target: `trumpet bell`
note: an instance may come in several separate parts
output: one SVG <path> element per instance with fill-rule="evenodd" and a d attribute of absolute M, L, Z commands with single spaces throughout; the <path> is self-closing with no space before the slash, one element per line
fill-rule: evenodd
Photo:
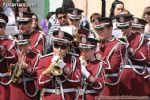
<path fill-rule="evenodd" d="M 54 75 L 58 76 L 62 74 L 63 72 L 63 70 L 58 66 L 53 66 L 52 70 L 51 68 L 51 73 Z"/>

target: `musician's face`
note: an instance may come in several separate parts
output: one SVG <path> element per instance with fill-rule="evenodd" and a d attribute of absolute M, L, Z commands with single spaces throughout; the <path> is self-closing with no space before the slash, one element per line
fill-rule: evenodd
<path fill-rule="evenodd" d="M 18 26 L 19 24 L 19 29 L 20 33 L 26 33 L 27 31 L 27 33 L 31 31 L 32 20 L 31 22 L 31 20 L 25 23 L 19 23 Z"/>
<path fill-rule="evenodd" d="M 66 54 L 68 51 L 68 45 L 64 43 L 56 42 L 55 41 L 53 47 L 54 53 L 55 55 L 63 57 L 65 54 L 66 56 Z"/>
<path fill-rule="evenodd" d="M 103 40 L 107 39 L 107 38 L 112 36 L 112 27 L 108 27 L 110 28 L 107 27 L 106 28 L 98 29 L 96 29 L 96 31 L 98 34 L 100 39 Z"/>
<path fill-rule="evenodd" d="M 0 25 L 0 35 L 4 35 L 5 33 L 5 25 L 1 24 Z"/>
<path fill-rule="evenodd" d="M 76 27 L 79 27 L 80 21 L 80 19 L 68 19 L 69 23 L 69 25 Z"/>
<path fill-rule="evenodd" d="M 81 55 L 85 60 L 89 60 L 92 56 L 93 57 L 96 51 L 96 49 L 94 48 L 90 49 L 80 49 L 82 53 Z"/>

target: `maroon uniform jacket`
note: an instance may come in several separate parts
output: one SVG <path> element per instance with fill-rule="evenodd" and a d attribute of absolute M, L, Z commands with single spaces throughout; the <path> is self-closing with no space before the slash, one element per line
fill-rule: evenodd
<path fill-rule="evenodd" d="M 95 100 L 95 97 L 98 96 L 99 96 L 99 95 L 103 89 L 104 87 L 105 76 L 104 75 L 104 69 L 102 67 L 102 62 L 99 61 L 101 60 L 99 60 L 95 58 L 96 59 L 92 59 L 89 61 L 87 61 L 87 65 L 86 67 L 88 71 L 90 74 L 91 75 L 87 78 L 86 79 L 83 75 L 82 78 L 81 89 L 77 90 L 79 91 L 79 95 L 78 93 L 79 97 L 78 100 Z"/>
<path fill-rule="evenodd" d="M 17 55 L 15 46 L 15 42 L 6 38 L 5 36 L 1 36 L 0 39 L 0 44 L 1 48 L 0 53 L 0 100 L 7 100 L 9 96 L 9 88 L 8 86 L 10 83 L 11 82 L 10 75 L 9 65 L 17 62 L 17 58 L 16 54 Z"/>
<path fill-rule="evenodd" d="M 98 55 L 101 60 L 104 61 L 103 66 L 105 70 L 105 84 L 106 86 L 105 85 L 103 92 L 102 90 L 102 95 L 107 96 L 118 95 L 119 85 L 118 85 L 120 78 L 119 72 L 122 64 L 124 63 L 125 51 L 126 53 L 125 44 L 123 42 L 118 39 L 116 39 L 112 37 L 112 39 L 110 40 L 106 40 L 104 43 L 100 44 L 100 49 L 99 54 L 101 55 Z"/>
<path fill-rule="evenodd" d="M 120 94 L 123 95 L 138 95 L 136 96 L 143 95 L 149 95 L 147 94 L 150 89 L 150 85 L 147 84 L 150 84 L 149 80 L 146 77 L 148 73 L 146 69 L 146 65 L 148 61 L 148 49 L 147 42 L 146 42 L 144 34 L 136 33 L 131 33 L 127 38 L 128 45 L 129 45 L 127 49 L 128 53 L 128 59 L 127 57 L 128 62 L 124 67 L 123 73 L 121 77 L 120 88 Z"/>
<path fill-rule="evenodd" d="M 59 76 L 56 76 L 51 73 L 47 74 L 42 74 L 43 71 L 48 68 L 51 63 L 53 56 L 53 54 L 48 54 L 44 56 L 40 59 L 40 60 L 38 64 L 38 77 L 39 89 L 43 90 L 41 96 L 42 100 L 55 100 L 53 99 L 62 100 L 71 100 L 75 99 L 75 88 L 79 86 L 81 78 L 81 73 L 79 69 L 77 67 L 76 61 L 77 63 L 77 61 L 75 57 L 69 54 L 66 55 L 63 60 L 66 64 L 66 65 L 63 69 L 63 74 Z"/>
<path fill-rule="evenodd" d="M 37 67 L 37 63 L 39 60 L 40 55 L 41 54 L 37 53 L 36 49 L 32 49 L 34 48 L 30 49 L 29 50 L 26 55 L 26 58 L 23 60 L 28 64 L 28 68 L 24 69 L 23 70 L 23 71 L 20 77 L 21 79 L 21 83 L 13 83 L 13 81 L 10 85 L 10 96 L 9 100 L 20 100 L 21 97 L 21 100 L 36 100 L 36 96 L 38 95 L 36 95 L 38 91 L 38 86 L 36 81 L 37 77 L 37 72 L 36 74 Z"/>
<path fill-rule="evenodd" d="M 29 34 L 32 34 L 30 38 L 31 44 L 30 42 L 31 46 L 32 47 L 33 47 L 37 49 L 38 53 L 41 53 L 39 54 L 43 55 L 45 46 L 45 41 L 46 43 L 45 38 L 45 34 L 41 31 L 34 31 Z"/>

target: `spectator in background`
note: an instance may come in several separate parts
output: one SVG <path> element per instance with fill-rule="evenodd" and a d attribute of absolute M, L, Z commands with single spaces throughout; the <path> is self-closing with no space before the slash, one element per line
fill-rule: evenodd
<path fill-rule="evenodd" d="M 114 17 L 112 16 L 119 15 L 124 9 L 124 3 L 122 1 L 116 0 L 112 3 L 110 11 L 110 13 L 109 17 Z"/>
<path fill-rule="evenodd" d="M 17 14 L 15 14 L 17 18 L 20 14 L 21 15 L 22 12 L 31 12 L 31 11 L 30 7 L 26 6 L 27 2 L 26 4 L 26 1 L 22 0 L 20 0 L 18 3 L 19 6 L 16 6 L 15 13 Z"/>
<path fill-rule="evenodd" d="M 67 13 L 66 12 L 64 8 L 62 7 L 58 8 L 57 8 L 55 12 L 56 20 L 57 18 L 58 23 L 53 24 L 50 28 L 49 33 L 50 34 L 54 33 L 53 32 L 58 30 L 61 26 L 65 26 L 68 25 Z"/>
<path fill-rule="evenodd" d="M 39 25 L 38 22 L 39 22 L 38 17 L 35 13 L 32 15 L 32 21 L 31 30 L 33 31 L 42 30 Z"/>
<path fill-rule="evenodd" d="M 145 8 L 143 12 L 142 19 L 146 20 L 148 22 L 145 26 L 145 31 L 143 31 L 147 34 L 150 34 L 150 6 L 149 6 Z"/>
<path fill-rule="evenodd" d="M 122 1 L 116 0 L 112 3 L 110 11 L 110 15 L 108 16 L 113 17 L 120 14 L 124 11 L 124 3 Z M 122 36 L 122 31 L 121 30 L 117 28 L 116 24 L 116 20 L 113 20 L 113 29 L 112 34 L 114 37 L 119 38 Z"/>
<path fill-rule="evenodd" d="M 46 17 L 46 19 L 42 20 L 40 25 L 41 25 L 42 28 L 46 35 L 47 34 L 48 34 L 49 29 L 51 25 L 50 24 L 48 20 L 49 20 L 49 18 L 56 12 L 49 12 Z"/>
<path fill-rule="evenodd" d="M 90 25 L 89 22 L 88 22 L 86 17 L 82 15 L 81 18 L 79 26 L 82 28 L 89 29 L 90 29 Z M 74 4 L 72 0 L 63 0 L 62 6 L 65 10 L 66 12 L 67 10 L 67 9 L 71 8 L 75 8 Z M 51 23 L 51 25 L 55 24 L 59 24 L 59 23 L 55 15 L 56 14 L 52 15 L 50 19 L 49 18 L 49 22 Z"/>
<path fill-rule="evenodd" d="M 80 24 L 80 28 L 90 29 L 90 25 L 86 17 L 87 16 L 83 16 L 82 14 L 81 18 L 79 26 Z M 74 2 L 71 0 L 64 0 L 62 4 L 62 8 L 63 6 L 65 10 L 69 9 L 70 8 L 75 8 Z"/>
<path fill-rule="evenodd" d="M 6 5 L 6 3 L 9 3 L 3 0 L 0 0 L 0 12 L 4 12 L 6 16 L 7 16 L 9 20 L 6 26 L 6 30 L 5 31 L 6 35 L 11 35 L 17 33 L 18 31 L 16 24 L 15 15 L 13 10 L 11 6 Z"/>

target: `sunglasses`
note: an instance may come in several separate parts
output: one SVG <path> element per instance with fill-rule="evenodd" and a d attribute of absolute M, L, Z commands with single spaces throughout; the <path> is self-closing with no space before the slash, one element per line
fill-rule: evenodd
<path fill-rule="evenodd" d="M 18 21 L 18 24 L 20 25 L 23 24 L 21 25 L 26 25 L 31 21 Z"/>
<path fill-rule="evenodd" d="M 150 15 L 150 11 L 149 11 L 145 14 Z"/>
<path fill-rule="evenodd" d="M 68 19 L 73 22 L 73 21 L 77 21 L 76 22 L 80 20 L 81 19 Z"/>
<path fill-rule="evenodd" d="M 61 16 L 63 17 L 58 17 L 58 19 L 64 19 L 62 18 L 66 19 L 68 17 L 66 16 Z"/>
<path fill-rule="evenodd" d="M 128 29 L 129 27 L 130 26 L 123 27 L 119 27 L 118 25 L 118 29 Z"/>
<path fill-rule="evenodd" d="M 0 24 L 0 28 L 4 28 L 5 26 L 6 25 Z"/>
<path fill-rule="evenodd" d="M 62 49 L 66 49 L 67 47 L 67 45 L 62 45 L 55 43 L 54 44 L 54 48 L 55 48 L 59 49 L 58 48 Z"/>

